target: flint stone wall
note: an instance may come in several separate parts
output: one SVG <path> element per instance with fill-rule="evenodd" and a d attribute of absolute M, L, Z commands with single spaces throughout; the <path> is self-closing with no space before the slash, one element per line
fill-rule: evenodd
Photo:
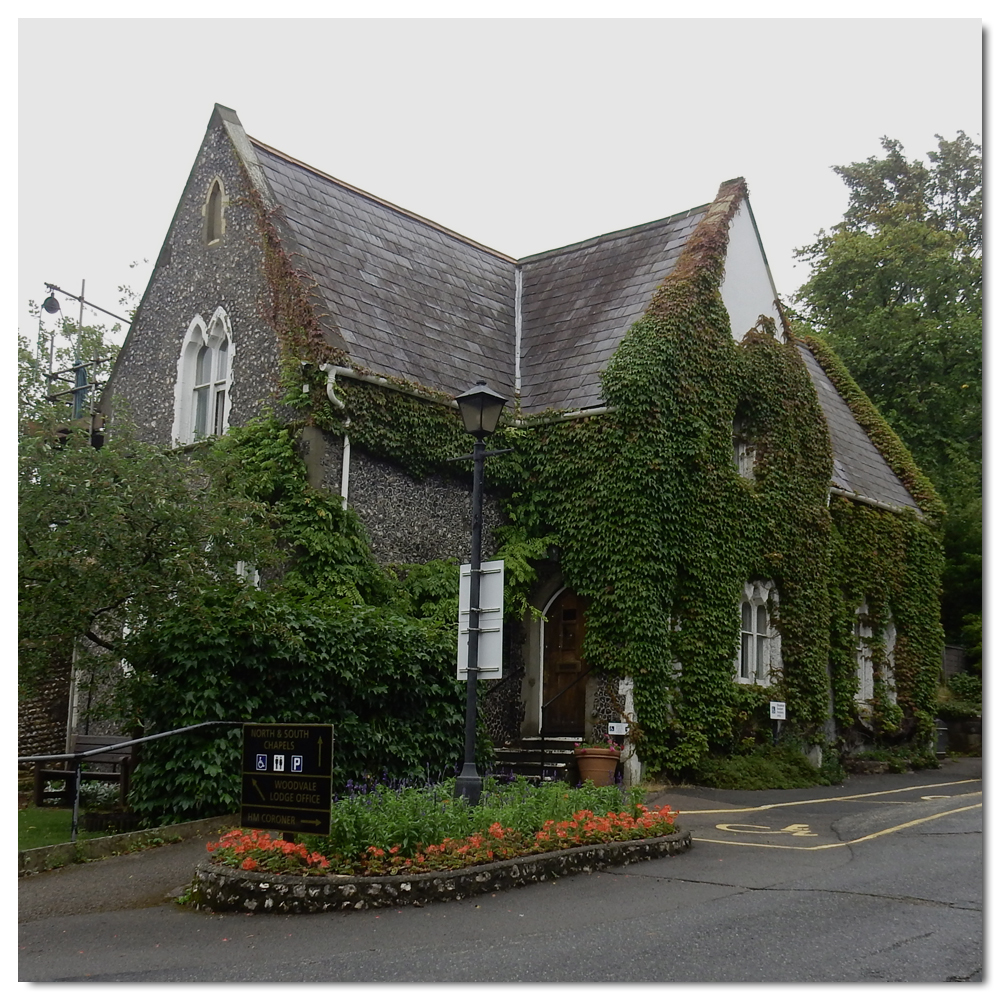
<path fill-rule="evenodd" d="M 191 896 L 197 907 L 217 912 L 311 913 L 338 910 L 344 911 L 407 905 L 421 906 L 434 901 L 457 900 L 470 896 L 514 888 L 533 883 L 681 853 L 692 846 L 690 831 L 679 831 L 663 837 L 598 845 L 588 845 L 447 872 L 369 877 L 325 875 L 309 877 L 248 872 L 206 862 L 196 867 Z"/>

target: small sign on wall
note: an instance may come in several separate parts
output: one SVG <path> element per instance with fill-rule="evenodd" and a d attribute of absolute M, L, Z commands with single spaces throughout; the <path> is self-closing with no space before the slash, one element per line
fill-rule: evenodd
<path fill-rule="evenodd" d="M 770 720 L 786 720 L 786 702 L 770 701 Z"/>
<path fill-rule="evenodd" d="M 609 736 L 628 736 L 629 726 L 627 722 L 608 722 L 608 732 Z"/>

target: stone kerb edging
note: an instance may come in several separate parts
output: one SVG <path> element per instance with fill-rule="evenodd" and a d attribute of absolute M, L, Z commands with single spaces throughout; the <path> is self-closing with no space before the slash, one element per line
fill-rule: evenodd
<path fill-rule="evenodd" d="M 422 906 L 431 901 L 456 900 L 482 893 L 513 888 L 558 877 L 678 854 L 691 848 L 691 832 L 679 830 L 672 834 L 656 838 L 577 847 L 452 871 L 402 875 L 366 877 L 343 875 L 299 876 L 248 872 L 208 862 L 197 865 L 189 899 L 198 907 L 217 912 L 233 911 L 246 912 L 309 913 L 408 905 Z"/>

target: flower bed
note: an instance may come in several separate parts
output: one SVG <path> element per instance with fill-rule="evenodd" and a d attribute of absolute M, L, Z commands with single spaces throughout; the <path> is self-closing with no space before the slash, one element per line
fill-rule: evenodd
<path fill-rule="evenodd" d="M 679 830 L 661 837 L 590 844 L 447 871 L 376 876 L 359 876 L 317 873 L 312 875 L 269 874 L 205 862 L 197 866 L 188 899 L 197 907 L 217 912 L 235 911 L 242 912 L 305 913 L 364 910 L 370 908 L 408 905 L 421 906 L 434 901 L 457 900 L 473 895 L 504 890 L 569 875 L 678 854 L 691 848 L 691 833 Z"/>
<path fill-rule="evenodd" d="M 446 837 L 440 844 L 417 844 L 407 852 L 397 843 L 387 849 L 371 844 L 358 856 L 328 858 L 300 843 L 287 842 L 260 831 L 234 829 L 215 842 L 206 845 L 215 863 L 249 872 L 311 876 L 329 874 L 363 876 L 437 872 L 465 868 L 471 865 L 524 857 L 561 848 L 623 841 L 668 835 L 674 832 L 677 813 L 668 806 L 653 811 L 640 804 L 632 810 L 595 815 L 592 810 L 580 809 L 568 820 L 546 820 L 532 838 L 494 821 L 486 830 L 461 838 Z"/>
<path fill-rule="evenodd" d="M 653 811 L 641 803 L 641 789 L 599 788 L 588 782 L 572 788 L 559 782 L 538 788 L 521 779 L 506 784 L 488 777 L 479 804 L 472 806 L 455 793 L 453 779 L 434 786 L 350 785 L 347 796 L 333 801 L 330 834 L 302 836 L 302 843 L 285 842 L 259 830 L 234 829 L 206 845 L 213 858 L 197 867 L 189 898 L 198 906 L 219 910 L 299 912 L 422 903 L 521 885 L 562 875 L 677 853 L 690 847 L 690 835 L 676 830 L 676 812 L 667 805 Z"/>

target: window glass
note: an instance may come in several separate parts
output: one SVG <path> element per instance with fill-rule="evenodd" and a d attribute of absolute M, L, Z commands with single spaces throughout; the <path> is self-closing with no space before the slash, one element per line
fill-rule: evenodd
<path fill-rule="evenodd" d="M 195 404 L 194 427 L 194 435 L 195 439 L 206 436 L 207 430 L 208 386 L 203 386 L 194 390 Z"/>
<path fill-rule="evenodd" d="M 205 385 L 211 381 L 211 368 L 212 354 L 211 349 L 206 345 L 199 350 L 197 357 L 195 380 L 196 385 Z"/>
<path fill-rule="evenodd" d="M 223 434 L 225 429 L 224 420 L 226 394 L 224 389 L 219 389 L 215 395 L 215 407 L 213 423 L 213 434 L 218 435 Z"/>

